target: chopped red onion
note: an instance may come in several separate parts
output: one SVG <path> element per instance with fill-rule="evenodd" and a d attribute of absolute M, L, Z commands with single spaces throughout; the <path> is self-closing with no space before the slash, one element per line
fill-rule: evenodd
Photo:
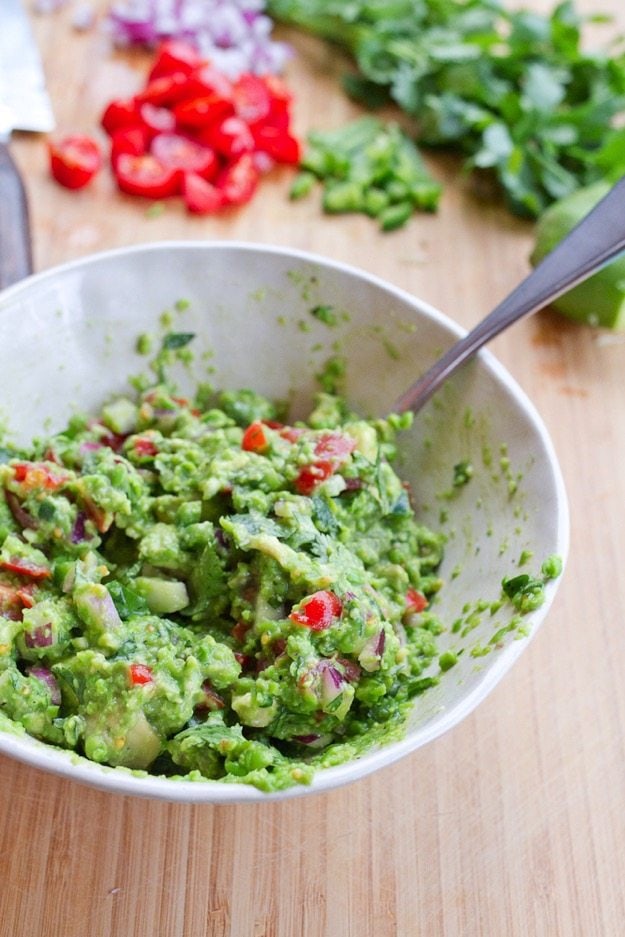
<path fill-rule="evenodd" d="M 86 514 L 80 510 L 77 515 L 76 519 L 74 523 L 71 535 L 71 542 L 74 544 L 81 543 L 87 538 L 86 533 Z"/>
<path fill-rule="evenodd" d="M 321 675 L 321 696 L 322 702 L 326 705 L 331 702 L 342 693 L 344 684 L 344 679 L 342 675 L 330 660 L 321 660 L 317 666 L 317 670 Z"/>
<path fill-rule="evenodd" d="M 52 646 L 54 642 L 54 638 L 52 626 L 50 622 L 35 628 L 31 631 L 24 631 L 24 639 L 25 645 L 29 648 L 44 648 Z"/>
<path fill-rule="evenodd" d="M 264 0 L 118 0 L 110 6 L 107 24 L 115 42 L 120 45 L 142 44 L 152 46 L 166 38 L 181 38 L 194 43 L 202 55 L 210 60 L 221 71 L 233 79 L 244 72 L 268 74 L 281 72 L 292 51 L 286 44 L 270 40 L 273 24 L 271 19 L 263 13 L 265 6 Z"/>
<path fill-rule="evenodd" d="M 47 687 L 50 693 L 51 701 L 53 705 L 60 705 L 62 701 L 61 691 L 58 683 L 52 672 L 47 668 L 40 666 L 32 666 L 27 668 L 27 674 L 37 679 Z"/>

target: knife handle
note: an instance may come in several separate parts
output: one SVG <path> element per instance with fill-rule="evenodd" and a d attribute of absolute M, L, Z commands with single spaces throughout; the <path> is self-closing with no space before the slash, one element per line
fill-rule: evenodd
<path fill-rule="evenodd" d="M 0 288 L 4 288 L 22 279 L 32 273 L 33 267 L 28 209 L 25 189 L 18 169 L 6 144 L 0 141 Z"/>

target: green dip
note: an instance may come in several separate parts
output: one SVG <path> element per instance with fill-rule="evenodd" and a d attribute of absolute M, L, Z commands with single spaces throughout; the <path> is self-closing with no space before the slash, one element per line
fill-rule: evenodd
<path fill-rule="evenodd" d="M 414 696 L 436 681 L 423 672 L 438 655 L 434 636 L 442 629 L 429 604 L 441 584 L 436 572 L 442 557 L 442 537 L 420 525 L 411 508 L 409 493 L 391 466 L 396 431 L 410 425 L 408 414 L 369 422 L 351 415 L 339 398 L 321 393 L 306 424 L 283 425 L 273 404 L 251 391 L 225 392 L 200 402 L 181 399 L 163 384 L 145 392 L 136 400 L 121 398 L 106 405 L 98 419 L 74 418 L 64 432 L 34 444 L 28 452 L 5 452 L 0 471 L 0 712 L 33 736 L 105 765 L 137 769 L 161 776 L 249 783 L 268 791 L 309 782 L 315 768 L 343 761 L 401 732 Z"/>

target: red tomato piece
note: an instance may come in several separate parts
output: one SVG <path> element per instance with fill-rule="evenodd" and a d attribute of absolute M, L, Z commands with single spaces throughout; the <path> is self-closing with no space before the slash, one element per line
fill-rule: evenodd
<path fill-rule="evenodd" d="M 185 136 L 175 133 L 164 133 L 155 135 L 150 145 L 150 152 L 164 165 L 185 172 L 193 173 L 209 180 L 214 178 L 219 170 L 219 161 L 215 153 L 211 148 Z"/>
<path fill-rule="evenodd" d="M 120 129 L 114 132 L 111 137 L 111 162 L 114 166 L 120 154 L 127 154 L 135 156 L 140 156 L 147 152 L 148 144 L 148 131 L 143 127 L 137 126 Z"/>
<path fill-rule="evenodd" d="M 215 150 L 227 158 L 233 158 L 253 151 L 255 147 L 254 139 L 247 123 L 238 116 L 229 116 L 214 125 L 206 134 Z"/>
<path fill-rule="evenodd" d="M 342 602 L 335 593 L 328 590 L 320 590 L 301 602 L 299 611 L 292 611 L 288 618 L 315 631 L 324 630 L 331 626 L 334 621 L 339 618 L 342 612 Z"/>
<path fill-rule="evenodd" d="M 234 83 L 232 89 L 235 114 L 249 124 L 255 123 L 263 120 L 269 116 L 272 104 L 272 98 L 266 83 L 261 77 L 247 73 L 241 75 Z"/>
<path fill-rule="evenodd" d="M 189 212 L 200 215 L 213 214 L 223 208 L 225 203 L 221 190 L 201 176 L 195 173 L 184 173 L 182 184 L 182 192 L 186 207 Z"/>
<path fill-rule="evenodd" d="M 204 130 L 233 112 L 232 103 L 214 92 L 208 92 L 203 95 L 185 100 L 174 106 L 173 111 L 175 123 L 181 127 L 196 131 Z M 202 142 L 210 143 L 210 139 Z"/>
<path fill-rule="evenodd" d="M 256 148 L 265 153 L 277 162 L 285 164 L 298 165 L 301 159 L 301 147 L 298 140 L 284 129 L 267 124 L 262 124 L 251 128 Z"/>
<path fill-rule="evenodd" d="M 80 189 L 87 185 L 102 166 L 102 156 L 98 144 L 90 136 L 77 134 L 65 136 L 48 143 L 50 168 L 53 178 L 60 184 L 69 189 Z"/>
<path fill-rule="evenodd" d="M 133 446 L 135 454 L 140 457 L 153 457 L 157 455 L 159 451 L 153 440 L 145 437 L 137 437 L 133 442 Z"/>
<path fill-rule="evenodd" d="M 137 686 L 149 684 L 153 682 L 153 673 L 150 667 L 144 664 L 134 663 L 129 665 L 129 677 L 131 685 Z"/>
<path fill-rule="evenodd" d="M 406 607 L 408 611 L 418 613 L 424 610 L 429 604 L 425 595 L 420 591 L 412 587 L 407 590 L 405 597 Z"/>
<path fill-rule="evenodd" d="M 38 580 L 51 577 L 51 571 L 48 567 L 35 563 L 28 559 L 23 557 L 10 557 L 9 559 L 1 562 L 0 567 L 5 570 L 16 574 L 26 576 L 32 579 Z"/>
<path fill-rule="evenodd" d="M 199 53 L 193 45 L 183 40 L 177 39 L 170 39 L 163 42 L 159 47 L 156 53 L 153 65 L 149 73 L 149 80 L 177 73 L 188 75 L 202 65 L 202 59 Z"/>
<path fill-rule="evenodd" d="M 356 442 L 352 438 L 339 433 L 325 433 L 318 439 L 314 449 L 315 455 L 321 456 L 323 460 L 331 460 L 338 465 L 343 464 L 355 448 Z"/>
<path fill-rule="evenodd" d="M 56 475 L 47 465 L 38 463 L 18 463 L 13 468 L 14 479 L 27 489 L 43 489 L 54 490 L 63 484 L 67 481 L 67 476 L 63 474 Z"/>
<path fill-rule="evenodd" d="M 104 130 L 110 135 L 121 129 L 137 125 L 140 121 L 138 104 L 134 98 L 128 99 L 115 99 L 110 102 L 105 109 L 101 118 L 101 124 Z"/>
<path fill-rule="evenodd" d="M 232 111 L 232 84 L 229 78 L 209 63 L 205 62 L 192 72 L 188 78 L 187 97 L 193 97 L 214 96 L 226 102 L 230 102 Z"/>
<path fill-rule="evenodd" d="M 129 154 L 121 154 L 118 158 L 114 168 L 117 183 L 120 190 L 128 194 L 154 199 L 164 198 L 177 194 L 180 186 L 179 172 L 173 168 L 164 166 L 150 153 L 137 156 Z"/>
<path fill-rule="evenodd" d="M 170 106 L 182 100 L 188 96 L 188 76 L 182 72 L 175 72 L 170 74 L 159 76 L 149 81 L 145 88 L 136 95 L 136 101 L 140 103 L 150 103 L 157 106 Z"/>
<path fill-rule="evenodd" d="M 319 484 L 320 484 L 332 475 L 334 471 L 334 466 L 332 462 L 326 461 L 321 461 L 301 468 L 295 480 L 294 484 L 296 491 L 300 494 L 308 496 L 312 494 Z"/>
<path fill-rule="evenodd" d="M 263 426 L 261 422 L 256 421 L 249 425 L 244 432 L 242 440 L 242 447 L 245 451 L 262 452 L 267 449 L 268 443 L 266 435 Z"/>
<path fill-rule="evenodd" d="M 165 107 L 161 107 L 148 103 L 144 103 L 139 106 L 139 116 L 141 122 L 151 134 L 173 131 L 176 125 L 176 121 L 172 111 Z"/>
<path fill-rule="evenodd" d="M 251 154 L 245 153 L 227 166 L 218 179 L 218 185 L 222 192 L 226 203 L 232 205 L 240 205 L 249 201 L 255 192 L 259 179 L 259 172 L 254 164 Z"/>

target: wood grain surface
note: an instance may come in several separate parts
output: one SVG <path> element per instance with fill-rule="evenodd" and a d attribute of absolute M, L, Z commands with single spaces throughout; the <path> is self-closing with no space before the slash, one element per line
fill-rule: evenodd
<path fill-rule="evenodd" d="M 329 794 L 260 806 L 186 806 L 108 795 L 0 758 L 0 809 L 3 846 L 0 856 L 0 937 L 280 937 L 619 937 L 625 928 L 625 337 L 580 328 L 547 311 L 516 327 L 493 344 L 493 350 L 534 400 L 552 435 L 567 484 L 572 516 L 572 550 L 564 581 L 545 624 L 512 671 L 481 706 L 450 733 L 375 776 Z M 37 270 L 101 249 L 167 238 L 245 239 L 310 249 L 367 269 L 416 294 L 470 327 L 527 272 L 533 226 L 474 196 L 453 157 L 431 162 L 446 189 L 439 214 L 418 216 L 404 229 L 383 237 L 367 217 L 322 217 L 316 195 L 295 204 L 288 203 L 289 171 L 275 171 L 250 206 L 218 219 L 192 218 L 173 203 L 158 217 L 149 217 L 143 204 L 117 193 L 109 173 L 102 173 L 91 188 L 72 195 L 49 180 L 44 138 L 15 134 L 11 148 L 26 180 Z M 116 53 L 100 28 L 80 35 L 71 29 L 71 6 L 33 19 L 60 130 L 95 132 L 97 116 L 110 97 L 136 91 L 148 61 L 143 53 Z M 315 39 L 284 31 L 297 51 L 287 73 L 295 92 L 297 131 L 337 126 L 360 112 L 340 92 L 341 57 Z M 580 0 L 579 9 L 612 11 L 620 28 L 625 29 L 623 0 Z"/>

